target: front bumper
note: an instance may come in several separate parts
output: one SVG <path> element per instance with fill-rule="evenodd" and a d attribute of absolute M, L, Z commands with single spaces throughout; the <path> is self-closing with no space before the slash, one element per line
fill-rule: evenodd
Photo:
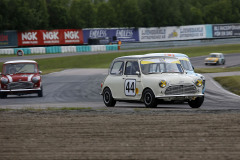
<path fill-rule="evenodd" d="M 205 64 L 216 64 L 218 62 L 210 61 L 209 62 L 205 62 Z"/>
<path fill-rule="evenodd" d="M 36 88 L 34 89 L 21 89 L 7 90 L 0 90 L 0 93 L 5 93 L 18 92 L 30 92 L 39 91 L 42 89 L 40 88 Z"/>
<path fill-rule="evenodd" d="M 160 99 L 167 100 L 165 101 L 178 100 L 190 100 L 194 99 L 198 97 L 202 97 L 205 95 L 203 94 L 186 94 L 182 95 L 170 95 L 156 96 L 155 98 Z"/>

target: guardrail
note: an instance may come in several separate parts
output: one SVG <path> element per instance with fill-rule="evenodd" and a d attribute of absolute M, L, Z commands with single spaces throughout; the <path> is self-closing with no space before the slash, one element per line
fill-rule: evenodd
<path fill-rule="evenodd" d="M 18 50 L 22 50 L 26 55 L 31 54 L 52 54 L 67 53 L 71 53 L 86 52 L 90 52 L 105 51 L 109 51 L 118 50 L 118 46 L 116 45 L 95 45 L 87 46 L 84 45 L 80 46 L 58 46 L 40 47 L 22 48 L 16 48 L 4 49 L 0 49 L 0 54 L 3 55 L 16 55 Z"/>

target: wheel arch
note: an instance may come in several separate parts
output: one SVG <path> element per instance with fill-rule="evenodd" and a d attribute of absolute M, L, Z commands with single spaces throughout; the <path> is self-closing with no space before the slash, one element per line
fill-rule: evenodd
<path fill-rule="evenodd" d="M 145 87 L 142 92 L 142 95 L 140 100 L 143 101 L 144 93 L 145 91 L 149 89 L 150 90 L 154 93 L 155 96 L 154 90 L 153 90 L 149 87 Z"/>

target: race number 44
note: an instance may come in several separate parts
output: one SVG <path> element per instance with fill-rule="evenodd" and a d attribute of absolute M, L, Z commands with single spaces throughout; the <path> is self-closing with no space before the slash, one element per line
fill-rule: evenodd
<path fill-rule="evenodd" d="M 125 82 L 125 86 L 124 84 L 125 88 L 125 95 L 128 96 L 135 96 L 136 94 L 136 80 L 132 79 L 127 79 Z"/>

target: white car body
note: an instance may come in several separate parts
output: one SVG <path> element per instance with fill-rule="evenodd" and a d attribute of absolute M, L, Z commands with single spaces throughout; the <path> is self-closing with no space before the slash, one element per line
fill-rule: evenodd
<path fill-rule="evenodd" d="M 178 59 L 173 57 L 144 55 L 137 55 L 133 56 L 127 56 L 121 57 L 114 59 L 110 68 L 109 73 L 105 80 L 102 84 L 102 93 L 104 102 L 106 106 L 111 107 L 115 105 L 116 101 L 141 101 L 145 103 L 146 107 L 156 107 L 158 103 L 158 100 L 165 101 L 187 101 L 191 107 L 196 108 L 200 107 L 203 102 L 204 98 L 204 94 L 202 93 L 203 87 L 203 81 L 199 77 L 187 75 Z"/>
<path fill-rule="evenodd" d="M 225 59 L 223 54 L 221 53 L 210 53 L 209 57 L 206 58 L 204 63 L 206 64 L 204 65 L 212 64 L 216 64 L 214 65 L 220 64 L 224 65 L 225 63 Z"/>
<path fill-rule="evenodd" d="M 202 93 L 206 92 L 205 91 L 205 78 L 202 74 L 196 73 L 194 72 L 194 68 L 189 58 L 186 54 L 180 53 L 150 53 L 145 55 L 152 56 L 150 55 L 155 56 L 165 56 L 174 57 L 178 58 L 182 65 L 186 73 L 190 75 L 196 76 L 202 79 L 203 81 L 203 87 L 204 85 Z"/>

